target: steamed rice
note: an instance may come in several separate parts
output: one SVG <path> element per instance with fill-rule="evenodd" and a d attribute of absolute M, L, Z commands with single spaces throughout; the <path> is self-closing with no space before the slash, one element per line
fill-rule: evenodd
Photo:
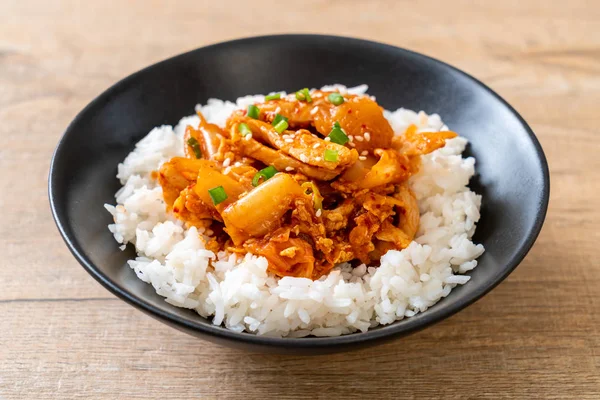
<path fill-rule="evenodd" d="M 175 128 L 168 126 L 156 127 L 144 138 L 118 167 L 117 177 L 124 186 L 115 194 L 117 206 L 105 205 L 116 221 L 108 227 L 119 244 L 135 244 L 138 257 L 127 262 L 140 279 L 149 284 L 172 305 L 192 309 L 216 324 L 238 332 L 246 331 L 262 335 L 299 337 L 306 336 L 334 336 L 367 330 L 380 324 L 388 324 L 426 310 L 448 294 L 455 286 L 467 283 L 471 277 L 463 275 L 477 266 L 477 258 L 484 252 L 483 246 L 472 242 L 482 198 L 466 187 L 474 172 L 475 159 L 460 156 L 468 141 L 461 137 L 448 140 L 445 147 L 423 157 L 421 170 L 408 181 L 418 200 L 421 217 L 419 231 L 410 246 L 402 251 L 390 250 L 383 256 L 379 267 L 360 266 L 355 269 L 345 262 L 315 282 L 306 278 L 285 277 L 279 278 L 267 272 L 267 259 L 249 254 L 243 257 L 221 252 L 215 254 L 203 247 L 212 231 L 193 227 L 186 229 L 184 223 L 167 214 L 160 187 L 150 174 L 174 156 L 183 156 L 183 134 L 187 125 L 199 125 L 198 116 L 189 116 L 181 119 Z M 437 114 L 417 113 L 402 108 L 385 114 L 395 132 L 400 135 L 412 123 L 422 131 L 435 131 L 448 129 Z M 196 106 L 210 122 L 223 126 L 233 110 L 264 100 L 263 95 L 241 97 L 234 103 L 211 98 L 206 105 Z M 366 85 L 348 89 L 338 85 L 324 88 L 346 90 L 350 93 L 365 93 Z"/>

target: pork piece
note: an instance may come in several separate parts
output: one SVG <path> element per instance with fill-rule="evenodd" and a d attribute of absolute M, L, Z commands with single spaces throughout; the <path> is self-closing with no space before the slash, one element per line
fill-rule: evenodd
<path fill-rule="evenodd" d="M 450 131 L 426 132 L 418 132 L 417 125 L 411 124 L 402 135 L 394 139 L 392 145 L 393 148 L 409 157 L 413 157 L 428 154 L 444 146 L 447 140 L 457 137 L 457 133 Z"/>
<path fill-rule="evenodd" d="M 315 259 L 312 248 L 309 243 L 299 238 L 290 238 L 284 241 L 268 240 L 264 239 L 258 240 L 253 239 L 247 241 L 243 247 L 253 254 L 265 257 L 269 263 L 268 270 L 278 276 L 291 276 L 298 277 L 313 278 L 313 272 L 315 263 Z"/>
<path fill-rule="evenodd" d="M 189 226 L 194 226 L 198 228 L 202 227 L 206 228 L 210 226 L 213 220 L 222 221 L 222 220 L 218 212 L 207 205 L 199 198 L 192 188 L 192 184 L 181 192 L 179 197 L 175 201 L 173 205 L 173 214 L 179 219 L 186 222 Z"/>
<path fill-rule="evenodd" d="M 219 151 L 223 144 L 223 132 L 221 128 L 215 124 L 209 123 L 205 118 L 201 112 L 197 112 L 200 122 L 198 128 L 196 129 L 191 126 L 187 126 L 184 136 L 184 150 L 186 157 L 195 159 L 196 158 L 201 158 L 213 160 L 219 159 L 218 155 L 223 153 Z M 197 143 L 199 147 L 195 149 L 193 145 L 193 140 L 190 144 L 189 138 L 193 138 Z M 199 150 L 199 154 L 196 154 L 196 149 Z"/>
<path fill-rule="evenodd" d="M 253 137 L 263 143 L 269 144 L 273 147 L 298 160 L 309 165 L 322 168 L 329 170 L 334 170 L 348 167 L 358 160 L 358 152 L 354 149 L 350 149 L 341 145 L 320 139 L 309 131 L 304 129 L 296 131 L 284 131 L 281 135 L 276 131 L 272 125 L 262 121 L 247 118 L 244 122 L 249 126 L 253 133 Z M 324 155 L 325 150 L 333 151 L 337 153 L 337 161 L 329 161 L 325 160 Z"/>
<path fill-rule="evenodd" d="M 243 155 L 256 159 L 267 165 L 273 165 L 278 171 L 293 172 L 299 172 L 310 178 L 326 181 L 332 180 L 342 172 L 341 168 L 330 170 L 318 167 L 311 166 L 295 159 L 287 155 L 280 151 L 271 148 L 260 143 L 252 138 L 249 139 L 245 138 L 236 142 L 237 147 Z"/>
<path fill-rule="evenodd" d="M 183 190 L 196 181 L 198 176 L 198 172 L 205 161 L 180 157 L 174 157 L 169 161 L 164 163 L 159 170 L 158 176 L 158 180 L 163 190 L 163 196 L 167 205 L 167 209 L 171 209 L 175 201 Z"/>
<path fill-rule="evenodd" d="M 371 189 L 392 184 L 398 184 L 407 180 L 411 175 L 417 171 L 417 163 L 418 159 L 412 160 L 405 155 L 391 149 L 377 149 L 373 152 L 380 158 L 374 163 L 374 158 L 368 157 L 364 160 L 360 160 L 345 172 L 332 186 L 337 190 L 349 193 L 358 190 L 367 189 Z"/>
<path fill-rule="evenodd" d="M 317 91 L 311 92 L 312 102 L 300 101 L 289 97 L 256 105 L 260 110 L 260 119 L 271 122 L 277 114 L 287 117 L 291 128 L 304 128 L 312 126 L 325 137 L 331 132 L 334 123 L 338 122 L 347 135 L 352 136 L 354 146 L 360 152 L 377 148 L 386 148 L 390 147 L 394 133 L 389 123 L 383 114 L 383 110 L 371 97 L 343 94 L 344 102 L 338 106 L 328 101 L 329 92 Z"/>

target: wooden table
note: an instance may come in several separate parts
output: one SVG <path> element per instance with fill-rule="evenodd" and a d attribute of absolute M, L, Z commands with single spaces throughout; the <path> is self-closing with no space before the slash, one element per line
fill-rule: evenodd
<path fill-rule="evenodd" d="M 274 6 L 267 0 L 201 2 L 118 1 L 57 1 L 5 0 L 0 3 L 0 179 L 0 249 L 4 255 L 0 272 L 0 399 L 41 399 L 260 398 L 490 398 L 600 399 L 600 199 L 600 1 L 470 1 L 448 2 L 303 0 Z M 552 177 L 551 201 L 546 223 L 537 243 L 521 266 L 497 289 L 468 309 L 432 328 L 387 345 L 356 352 L 312 358 L 244 353 L 197 340 L 151 319 L 108 293 L 79 266 L 62 242 L 50 216 L 46 182 L 51 154 L 66 125 L 83 106 L 115 81 L 151 63 L 203 45 L 239 37 L 282 32 L 319 32 L 356 36 L 394 44 L 437 57 L 479 77 L 516 107 L 536 132 L 547 154 Z"/>

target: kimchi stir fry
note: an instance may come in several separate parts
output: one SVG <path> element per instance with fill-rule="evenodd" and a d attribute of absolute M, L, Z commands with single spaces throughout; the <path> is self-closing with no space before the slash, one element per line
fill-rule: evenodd
<path fill-rule="evenodd" d="M 266 257 L 272 274 L 317 279 L 343 261 L 377 265 L 381 256 L 391 249 L 404 249 L 413 239 L 419 226 L 419 211 L 416 199 L 408 185 L 408 179 L 418 171 L 421 156 L 444 146 L 445 140 L 457 136 L 453 131 L 419 133 L 413 124 L 401 135 L 395 135 L 380 106 L 370 96 L 304 90 L 285 96 L 277 94 L 266 96 L 265 102 L 232 113 L 223 128 L 209 122 L 199 113 L 200 123 L 197 129 L 188 125 L 185 135 L 185 157 L 175 157 L 161 166 L 158 176 L 168 210 L 188 225 L 214 231 L 207 248 L 216 252 L 222 250 L 243 254 L 248 253 Z"/>

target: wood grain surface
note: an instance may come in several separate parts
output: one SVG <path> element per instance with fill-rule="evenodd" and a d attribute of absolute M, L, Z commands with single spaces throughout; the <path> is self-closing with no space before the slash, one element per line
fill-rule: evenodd
<path fill-rule="evenodd" d="M 600 399 L 600 132 L 600 1 L 586 1 L 363 1 L 343 0 L 263 1 L 59 1 L 1 0 L 0 11 L 0 252 L 0 399 L 48 399 L 345 398 L 443 398 L 454 399 L 545 398 Z M 366 350 L 320 357 L 279 356 L 240 352 L 195 339 L 149 318 L 107 292 L 80 267 L 63 244 L 51 218 L 47 198 L 47 173 L 52 152 L 67 124 L 92 98 L 121 78 L 149 64 L 196 47 L 233 38 L 283 32 L 336 33 L 381 41 L 428 54 L 457 66 L 484 81 L 519 110 L 537 134 L 549 160 L 552 181 L 551 200 L 547 220 L 538 241 L 521 266 L 498 288 L 469 308 L 434 327 L 395 342 Z"/>

